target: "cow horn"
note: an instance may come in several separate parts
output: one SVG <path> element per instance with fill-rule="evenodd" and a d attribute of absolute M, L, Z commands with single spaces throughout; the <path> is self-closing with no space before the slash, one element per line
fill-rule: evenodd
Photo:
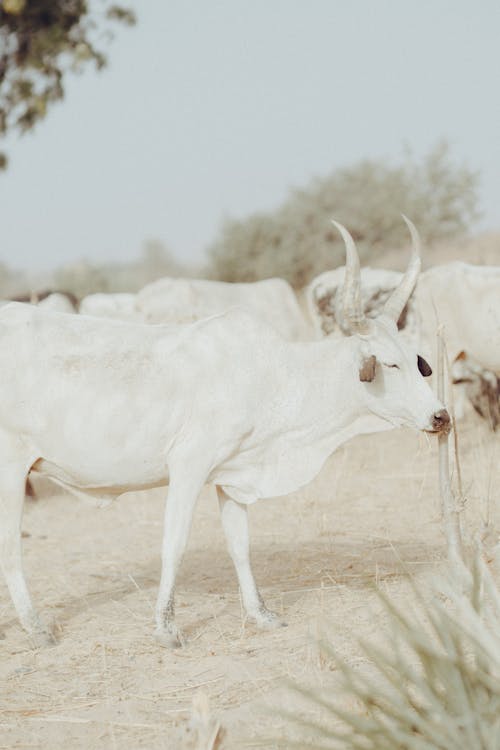
<path fill-rule="evenodd" d="M 359 257 L 353 239 L 345 227 L 341 224 L 332 219 L 332 223 L 338 230 L 342 236 L 345 244 L 346 256 L 345 275 L 344 284 L 342 289 L 341 298 L 342 305 L 340 325 L 344 333 L 348 335 L 355 332 L 362 333 L 366 333 L 368 328 L 366 318 L 364 314 L 361 302 L 361 289 Z"/>
<path fill-rule="evenodd" d="M 397 322 L 414 289 L 421 268 L 420 245 L 420 239 L 419 234 L 414 224 L 403 214 L 401 214 L 408 227 L 412 238 L 412 254 L 406 271 L 398 286 L 393 292 L 385 304 L 383 309 L 383 313 Z"/>

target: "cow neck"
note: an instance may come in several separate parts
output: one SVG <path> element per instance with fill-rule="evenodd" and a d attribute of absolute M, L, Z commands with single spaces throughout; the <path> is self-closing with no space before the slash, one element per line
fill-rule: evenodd
<path fill-rule="evenodd" d="M 290 386 L 303 394 L 301 411 L 297 416 L 301 421 L 305 420 L 316 425 L 319 433 L 325 434 L 346 428 L 359 418 L 369 414 L 363 398 L 363 389 L 358 377 L 358 340 L 352 337 L 326 338 L 320 341 L 290 344 L 291 355 Z"/>

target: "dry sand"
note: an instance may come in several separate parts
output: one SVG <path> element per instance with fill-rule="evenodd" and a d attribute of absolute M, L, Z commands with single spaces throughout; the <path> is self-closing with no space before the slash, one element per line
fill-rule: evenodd
<path fill-rule="evenodd" d="M 374 582 L 401 603 L 406 597 L 405 575 L 410 572 L 418 581 L 439 573 L 445 553 L 440 521 L 435 440 L 409 431 L 402 430 L 354 439 L 333 456 L 313 483 L 291 496 L 257 503 L 250 512 L 254 569 L 267 604 L 284 615 L 289 627 L 265 633 L 244 621 L 234 571 L 225 548 L 213 489 L 207 488 L 199 502 L 190 541 L 177 582 L 177 616 L 188 640 L 186 648 L 169 653 L 152 640 L 154 602 L 159 578 L 159 559 L 164 493 L 160 491 L 125 495 L 107 509 L 96 509 L 68 496 L 45 494 L 38 500 L 27 502 L 24 524 L 25 566 L 32 593 L 41 610 L 56 621 L 60 643 L 51 649 L 32 650 L 14 615 L 3 581 L 0 585 L 0 654 L 0 748 L 38 748 L 74 750 L 100 748 L 170 750 L 182 747 L 180 739 L 194 694 L 205 691 L 228 733 L 226 747 L 252 746 L 259 738 L 279 735 L 287 724 L 276 709 L 281 705 L 292 705 L 314 719 L 310 708 L 296 704 L 283 686 L 283 677 L 327 688 L 335 681 L 335 673 L 321 658 L 314 640 L 326 630 L 340 654 L 364 668 L 356 639 L 379 636 L 384 624 L 373 591 Z M 473 413 L 461 425 L 462 466 L 467 503 L 463 521 L 469 535 L 479 532 L 486 517 L 500 529 L 500 436 L 492 436 Z"/>

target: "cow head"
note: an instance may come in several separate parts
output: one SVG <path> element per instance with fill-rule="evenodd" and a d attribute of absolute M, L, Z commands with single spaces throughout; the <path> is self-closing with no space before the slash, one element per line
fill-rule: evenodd
<path fill-rule="evenodd" d="M 420 241 L 416 228 L 407 218 L 403 217 L 411 233 L 413 249 L 408 267 L 400 283 L 388 299 L 381 314 L 376 319 L 368 319 L 362 310 L 359 259 L 353 239 L 343 226 L 334 221 L 344 240 L 346 248 L 346 268 L 344 285 L 342 289 L 342 306 L 341 325 L 344 335 L 352 337 L 356 375 L 360 383 L 361 397 L 370 412 L 396 426 L 404 425 L 431 432 L 447 431 L 450 426 L 450 418 L 445 408 L 437 399 L 424 378 L 432 372 L 431 368 L 415 349 L 398 334 L 397 322 L 414 288 L 420 269 Z"/>

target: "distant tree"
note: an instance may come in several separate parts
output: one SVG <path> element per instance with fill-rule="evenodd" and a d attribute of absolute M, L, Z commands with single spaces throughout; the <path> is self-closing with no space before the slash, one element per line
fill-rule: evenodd
<path fill-rule="evenodd" d="M 11 279 L 11 270 L 2 262 L 0 262 L 0 298 L 8 293 L 9 289 L 9 283 Z"/>
<path fill-rule="evenodd" d="M 112 293 L 123 292 L 137 292 L 146 284 L 163 276 L 179 276 L 189 275 L 189 270 L 173 258 L 171 254 L 162 242 L 158 240 L 149 240 L 144 243 L 140 257 L 136 260 L 127 263 L 119 262 L 113 262 L 97 264 L 84 260 L 61 267 L 54 272 L 51 283 L 55 288 L 71 292 L 81 299 L 88 294 L 100 292 Z M 0 283 L 1 281 L 1 264 L 0 266 Z"/>
<path fill-rule="evenodd" d="M 142 256 L 138 265 L 138 269 L 142 276 L 144 283 L 157 279 L 163 276 L 177 276 L 182 274 L 183 270 L 180 264 L 175 260 L 170 252 L 160 240 L 154 239 L 145 240 L 142 250 Z"/>
<path fill-rule="evenodd" d="M 32 129 L 46 114 L 51 105 L 64 97 L 64 81 L 68 71 L 79 72 L 91 61 L 101 70 L 107 62 L 100 43 L 112 36 L 109 22 L 119 21 L 131 25 L 135 23 L 135 17 L 132 11 L 104 0 L 100 5 L 103 9 L 101 17 L 90 11 L 89 4 L 86 0 L 0 0 L 0 135 L 16 130 L 23 133 Z M 0 169 L 7 165 L 7 156 L 0 152 Z"/>
<path fill-rule="evenodd" d="M 92 264 L 85 260 L 62 267 L 56 270 L 54 274 L 54 283 L 56 288 L 65 291 L 73 293 L 76 297 L 80 299 L 89 294 L 99 292 L 106 292 L 110 291 L 109 280 L 105 272 L 102 267 Z"/>
<path fill-rule="evenodd" d="M 335 171 L 327 177 L 317 179 L 307 188 L 294 191 L 275 213 L 258 213 L 242 221 L 230 220 L 224 224 L 219 236 L 209 249 L 210 276 L 228 281 L 250 281 L 280 275 L 298 288 L 303 287 L 315 274 L 344 263 L 343 244 L 337 232 L 330 224 L 330 219 L 335 218 L 345 224 L 357 242 L 363 259 L 382 250 L 408 245 L 407 231 L 400 214 L 405 213 L 416 223 L 425 242 L 462 235 L 477 217 L 477 173 L 452 161 L 447 143 L 440 143 L 418 164 L 407 154 L 400 165 L 378 160 L 366 160 L 347 168 Z"/>

